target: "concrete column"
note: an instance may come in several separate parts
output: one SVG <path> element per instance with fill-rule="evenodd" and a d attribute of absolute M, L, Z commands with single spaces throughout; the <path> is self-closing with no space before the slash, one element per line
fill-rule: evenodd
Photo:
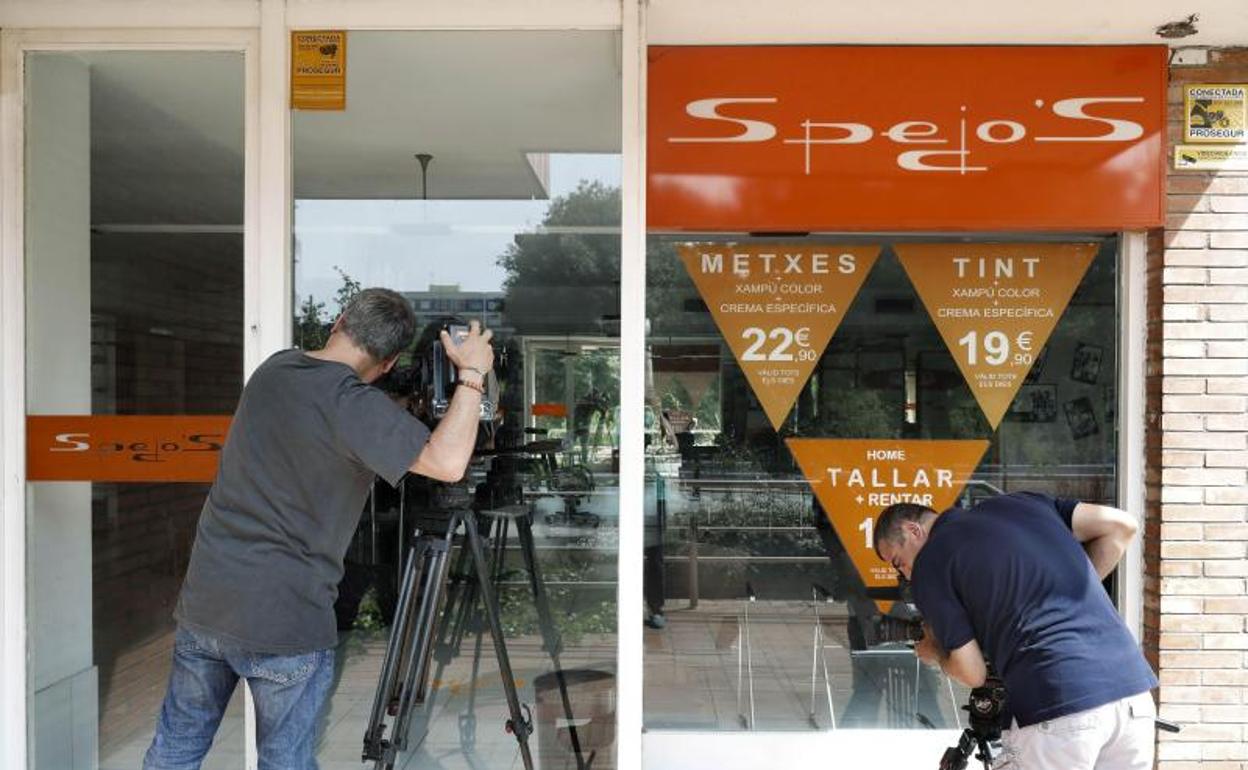
<path fill-rule="evenodd" d="M 91 410 L 90 325 L 90 74 L 88 65 L 72 54 L 30 54 L 27 60 L 26 167 L 26 251 L 27 409 L 29 414 L 89 414 Z M 93 659 L 91 484 L 86 482 L 30 483 L 27 517 L 29 655 L 31 767 L 61 770 L 96 767 L 98 745 L 98 681 Z"/>

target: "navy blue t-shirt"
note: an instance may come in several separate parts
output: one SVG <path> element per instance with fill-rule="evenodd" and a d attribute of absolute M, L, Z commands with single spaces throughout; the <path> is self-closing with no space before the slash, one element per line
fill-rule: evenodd
<path fill-rule="evenodd" d="M 1010 710 L 1021 727 L 1093 708 L 1158 686 L 1156 678 L 1109 599 L 1085 551 L 1071 534 L 1071 519 L 1076 502 L 1033 493 L 1016 493 L 992 498 L 969 509 L 953 509 L 938 517 L 912 568 L 913 599 L 944 650 L 955 650 L 975 638 L 1006 684 Z"/>

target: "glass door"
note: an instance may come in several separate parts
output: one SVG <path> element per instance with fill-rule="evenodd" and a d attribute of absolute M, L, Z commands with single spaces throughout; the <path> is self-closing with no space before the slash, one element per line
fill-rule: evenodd
<path fill-rule="evenodd" d="M 25 53 L 25 288 L 27 456 L 27 538 L 30 768 L 136 768 L 151 738 L 169 672 L 174 627 L 171 615 L 194 539 L 197 519 L 243 379 L 244 52 L 80 50 Z M 227 714 L 206 766 L 237 767 L 244 761 L 241 689 Z"/>
<path fill-rule="evenodd" d="M 319 348 L 347 299 L 363 287 L 384 286 L 404 294 L 418 316 L 417 341 L 399 369 L 422 359 L 441 325 L 476 320 L 493 330 L 499 386 L 496 419 L 486 424 L 465 484 L 460 486 L 496 545 L 490 558 L 502 632 L 518 697 L 532 715 L 531 753 L 540 768 L 577 767 L 577 757 L 599 769 L 615 765 L 618 497 L 615 426 L 619 400 L 619 365 L 621 169 L 619 33 L 614 31 L 390 32 L 348 31 L 341 40 L 315 40 L 320 56 L 347 50 L 344 95 L 332 104 L 298 103 L 292 116 L 294 165 L 293 340 L 301 349 Z M 406 549 L 418 533 L 433 531 L 451 496 L 447 487 L 409 476 L 396 489 L 379 480 L 359 520 L 338 593 L 337 685 L 317 755 L 323 764 L 359 758 L 398 602 Z M 503 728 L 510 716 L 502 671 L 469 566 L 457 566 L 463 530 L 453 543 L 445 599 L 436 609 L 427 682 L 403 732 L 387 717 L 385 737 L 405 741 L 395 767 L 521 767 L 517 739 Z M 505 514 L 531 522 L 535 557 L 553 623 L 545 626 L 519 539 L 496 528 Z M 429 382 L 418 377 L 382 384 L 432 426 L 438 417 L 421 407 Z"/>

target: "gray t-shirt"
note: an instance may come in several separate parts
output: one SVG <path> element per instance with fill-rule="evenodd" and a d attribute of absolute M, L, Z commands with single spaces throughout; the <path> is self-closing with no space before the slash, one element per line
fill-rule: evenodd
<path fill-rule="evenodd" d="M 396 485 L 427 443 L 430 431 L 379 390 L 365 383 L 345 364 L 315 359 L 296 349 L 275 353 L 255 371 L 243 391 L 221 457 L 217 476 L 204 505 L 191 558 L 174 617 L 194 630 L 251 651 L 278 654 L 299 654 L 331 647 L 338 643 L 334 607 L 345 555 L 376 474 Z"/>

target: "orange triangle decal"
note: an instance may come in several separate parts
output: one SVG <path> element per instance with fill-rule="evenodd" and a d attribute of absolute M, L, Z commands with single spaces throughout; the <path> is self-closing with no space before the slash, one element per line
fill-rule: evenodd
<path fill-rule="evenodd" d="M 876 517 L 888 505 L 901 502 L 918 503 L 942 512 L 954 504 L 991 443 L 987 440 L 804 439 L 794 439 L 786 442 L 867 588 L 897 587 L 898 583 L 895 571 L 875 553 L 873 539 Z"/>
<path fill-rule="evenodd" d="M 1016 244 L 907 244 L 895 246 L 899 259 L 993 429 L 997 428 L 1098 251 L 1097 243 L 1022 243 Z"/>
<path fill-rule="evenodd" d="M 780 428 L 881 251 L 877 246 L 842 246 L 823 244 L 760 244 L 694 243 L 679 246 L 681 259 L 775 430 Z"/>

